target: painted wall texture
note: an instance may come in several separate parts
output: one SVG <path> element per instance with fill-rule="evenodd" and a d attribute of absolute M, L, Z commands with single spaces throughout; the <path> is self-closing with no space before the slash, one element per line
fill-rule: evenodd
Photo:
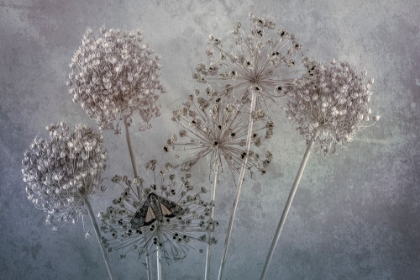
<path fill-rule="evenodd" d="M 21 172 L 22 155 L 36 135 L 48 137 L 44 126 L 64 120 L 72 127 L 80 122 L 94 125 L 79 104 L 74 104 L 66 86 L 70 61 L 88 27 L 96 31 L 103 25 L 109 28 L 142 29 L 146 40 L 162 58 L 161 82 L 169 91 L 159 99 L 163 116 L 152 121 L 153 129 L 142 132 L 133 130 L 132 139 L 137 162 L 141 164 L 153 158 L 168 160 L 161 150 L 167 138 L 180 129 L 169 119 L 197 85 L 191 75 L 196 65 L 204 59 L 209 33 L 224 38 L 229 37 L 234 22 L 241 21 L 247 26 L 249 12 L 268 18 L 295 35 L 309 57 L 324 62 L 346 60 L 375 79 L 371 104 L 373 113 L 381 115 L 381 120 L 375 125 L 359 132 L 354 141 L 336 155 L 325 155 L 317 148 L 310 158 L 269 270 L 267 279 L 360 279 L 401 279 L 414 280 L 420 278 L 420 144 L 419 138 L 420 74 L 420 2 L 413 0 L 357 0 L 353 1 L 333 0 L 238 1 L 232 0 L 206 1 L 166 1 L 104 0 L 100 1 L 0 0 L 0 9 L 0 279 L 107 279 L 107 273 L 95 238 L 86 239 L 82 223 L 68 224 L 54 232 L 45 225 L 45 213 L 36 209 L 27 199 Z M 224 279 L 258 279 L 260 274 L 276 227 L 306 147 L 294 124 L 288 122 L 282 109 L 270 105 L 271 115 L 275 125 L 275 136 L 263 145 L 273 152 L 274 159 L 264 176 L 247 177 L 240 200 Z M 124 136 L 104 131 L 105 145 L 109 152 L 109 168 L 105 174 L 108 191 L 96 197 L 92 203 L 95 212 L 103 211 L 120 191 L 109 180 L 115 174 L 133 175 Z M 229 171 L 221 176 L 216 199 L 215 215 L 220 224 L 216 232 L 218 243 L 214 246 L 211 279 L 216 278 L 235 189 L 231 184 L 225 184 L 231 179 Z M 163 279 L 203 279 L 205 260 L 198 247 L 190 249 L 186 258 L 180 262 L 163 264 Z M 121 263 L 118 252 L 110 255 L 117 279 L 147 279 L 144 261 L 132 253 Z M 210 186 L 208 161 L 194 167 L 196 184 Z M 84 217 L 85 230 L 93 231 L 89 219 Z"/>

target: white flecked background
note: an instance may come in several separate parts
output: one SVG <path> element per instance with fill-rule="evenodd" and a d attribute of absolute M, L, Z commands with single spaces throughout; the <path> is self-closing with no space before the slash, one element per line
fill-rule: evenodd
<path fill-rule="evenodd" d="M 102 24 L 109 28 L 142 29 L 145 33 L 145 39 L 162 57 L 161 81 L 169 91 L 161 97 L 162 117 L 153 121 L 154 129 L 144 132 L 132 132 L 134 148 L 139 163 L 155 158 L 164 160 L 162 147 L 168 137 L 179 130 L 170 120 L 172 111 L 179 108 L 184 99 L 197 85 L 190 77 L 195 65 L 204 58 L 207 36 L 211 33 L 226 39 L 236 21 L 248 22 L 248 12 L 274 20 L 278 26 L 294 33 L 311 58 L 326 62 L 332 58 L 348 61 L 360 70 L 367 69 L 369 77 L 375 77 L 372 101 L 373 113 L 383 117 L 376 125 L 360 132 L 352 144 L 335 156 L 315 152 L 310 158 L 266 279 L 400 279 L 415 280 L 420 278 L 420 146 L 419 137 L 420 65 L 420 3 L 414 0 L 352 1 L 335 0 L 255 1 L 158 1 L 112 0 L 94 1 L 0 0 L 0 279 L 108 279 L 95 238 L 85 240 L 82 223 L 67 225 L 55 233 L 44 225 L 45 214 L 35 209 L 27 199 L 20 169 L 23 152 L 37 135 L 46 137 L 45 125 L 63 120 L 73 126 L 79 122 L 94 125 L 79 105 L 72 102 L 66 84 L 70 60 L 88 26 L 97 31 Z M 305 142 L 281 110 L 273 107 L 272 116 L 276 126 L 274 138 L 264 144 L 276 156 L 266 175 L 247 179 L 242 192 L 224 279 L 258 279 L 273 235 L 305 148 Z M 233 201 L 234 188 L 221 183 L 217 195 L 216 218 L 221 222 L 216 234 L 219 242 L 214 248 L 211 279 L 216 278 L 230 208 Z M 192 248 L 183 262 L 163 265 L 163 279 L 203 279 L 204 255 Z M 105 132 L 105 145 L 109 151 L 111 168 L 105 174 L 108 178 L 116 174 L 132 174 L 124 137 Z M 120 262 L 116 253 L 110 255 L 117 279 L 147 279 L 142 261 L 129 254 L 124 262 Z M 113 184 L 107 181 L 109 192 L 95 199 L 93 205 L 95 211 L 103 211 L 113 197 Z M 196 182 L 209 185 L 207 162 L 195 168 Z M 89 220 L 85 220 L 86 230 L 92 230 Z M 224 174 L 223 182 L 229 179 L 229 174 Z"/>

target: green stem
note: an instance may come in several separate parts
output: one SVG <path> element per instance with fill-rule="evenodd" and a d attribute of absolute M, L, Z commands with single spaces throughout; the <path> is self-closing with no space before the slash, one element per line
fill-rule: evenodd
<path fill-rule="evenodd" d="M 299 184 L 304 170 L 306 166 L 308 160 L 313 146 L 318 135 L 318 130 L 313 137 L 308 145 L 297 174 L 285 206 L 279 223 L 268 254 L 266 260 L 262 274 L 260 280 L 265 279 L 268 267 L 271 260 L 279 239 L 286 219 Z"/>
<path fill-rule="evenodd" d="M 88 211 L 88 213 L 92 222 L 97 239 L 98 243 L 99 243 L 104 261 L 106 265 L 109 276 L 111 280 L 114 280 L 113 272 L 112 271 L 109 260 L 107 252 L 102 242 L 102 239 L 100 231 L 96 221 L 95 216 L 88 198 L 87 196 L 84 196 L 84 199 L 85 205 Z"/>
<path fill-rule="evenodd" d="M 205 280 L 209 279 L 210 272 L 211 252 L 211 244 L 213 236 L 213 234 L 214 226 L 213 228 L 209 230 L 209 237 L 207 246 L 206 265 L 205 276 Z M 211 202 L 214 203 L 215 201 L 215 195 L 216 191 L 218 174 L 217 168 L 214 172 L 213 187 L 211 193 Z M 214 223 L 214 207 L 213 205 L 210 209 L 210 218 Z"/>
<path fill-rule="evenodd" d="M 252 114 L 255 108 L 256 102 L 256 94 L 252 92 L 252 97 L 249 116 L 248 129 L 246 143 L 246 156 L 243 161 L 242 164 L 238 181 L 237 191 L 234 203 L 233 208 L 228 227 L 227 234 L 225 241 L 224 253 L 222 259 L 219 271 L 218 280 L 221 280 L 226 262 L 233 226 L 234 221 L 239 200 L 241 190 L 243 183 L 243 181 L 247 167 L 247 162 L 249 154 L 251 142 L 251 138 L 253 126 L 253 119 Z"/>

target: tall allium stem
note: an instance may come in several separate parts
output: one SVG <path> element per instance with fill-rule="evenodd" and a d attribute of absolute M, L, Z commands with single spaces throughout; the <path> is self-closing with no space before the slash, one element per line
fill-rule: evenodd
<path fill-rule="evenodd" d="M 159 246 L 157 244 L 156 249 L 157 249 L 156 252 L 156 259 L 157 263 L 156 265 L 157 271 L 157 280 L 162 280 L 162 276 L 161 261 L 161 250 Z"/>
<path fill-rule="evenodd" d="M 260 280 L 265 279 L 269 264 L 272 258 L 274 251 L 277 246 L 278 241 L 286 219 L 296 192 L 305 168 L 315 141 L 319 134 L 319 130 L 315 132 L 315 133 L 308 145 L 297 174 L 285 206 L 279 223 L 268 254 L 266 260 L 262 274 Z"/>
<path fill-rule="evenodd" d="M 233 205 L 233 209 L 231 215 L 228 227 L 227 234 L 225 241 L 224 253 L 222 259 L 219 271 L 218 280 L 221 280 L 226 262 L 233 226 L 234 221 L 238 204 L 243 181 L 247 167 L 247 162 L 249 154 L 251 142 L 251 138 L 253 126 L 254 121 L 253 120 L 252 114 L 255 108 L 256 102 L 256 95 L 253 91 L 249 115 L 248 129 L 246 143 L 246 152 L 247 156 L 243 160 L 239 176 L 236 197 Z"/>
<path fill-rule="evenodd" d="M 129 127 L 127 123 L 126 119 L 124 119 L 124 123 L 126 134 L 126 139 L 129 152 L 130 157 L 135 178 L 138 178 L 138 176 L 135 159 L 131 143 L 130 135 L 129 131 Z M 140 195 L 140 190 L 138 187 L 138 195 Z"/>
<path fill-rule="evenodd" d="M 84 196 L 84 201 L 94 228 L 95 233 L 99 244 L 101 249 L 102 255 L 106 265 L 109 276 L 111 280 L 114 280 L 113 272 L 112 271 L 109 260 L 107 252 L 102 242 L 102 239 L 100 231 L 96 221 L 95 216 L 87 196 Z"/>
<path fill-rule="evenodd" d="M 212 228 L 209 232 L 209 237 L 207 246 L 206 265 L 205 276 L 205 280 L 209 279 L 210 270 L 211 256 L 211 244 L 213 236 L 213 230 Z M 214 203 L 215 201 L 215 197 L 217 184 L 218 172 L 217 168 L 214 172 L 213 187 L 211 193 L 211 202 Z M 210 209 L 210 218 L 213 222 L 214 218 L 214 204 Z"/>
<path fill-rule="evenodd" d="M 129 131 L 129 127 L 127 123 L 126 119 L 124 119 L 124 123 L 126 135 L 126 139 L 130 157 L 132 165 L 134 176 L 136 178 L 138 178 L 138 176 L 135 159 L 131 143 L 131 140 Z M 153 279 L 151 267 L 151 258 L 149 254 L 147 252 L 146 257 L 146 262 L 147 274 L 148 280 L 152 280 Z M 137 194 L 140 199 L 141 193 L 141 191 L 140 186 L 137 186 Z"/>

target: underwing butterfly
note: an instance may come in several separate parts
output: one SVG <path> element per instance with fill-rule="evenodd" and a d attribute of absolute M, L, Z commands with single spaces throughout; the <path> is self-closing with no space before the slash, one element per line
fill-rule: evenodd
<path fill-rule="evenodd" d="M 144 203 L 136 212 L 130 222 L 132 229 L 136 230 L 144 226 L 147 226 L 151 224 L 156 221 L 163 222 L 165 218 L 171 218 L 180 215 L 184 212 L 183 208 L 177 204 L 154 193 L 150 193 L 147 197 Z"/>

